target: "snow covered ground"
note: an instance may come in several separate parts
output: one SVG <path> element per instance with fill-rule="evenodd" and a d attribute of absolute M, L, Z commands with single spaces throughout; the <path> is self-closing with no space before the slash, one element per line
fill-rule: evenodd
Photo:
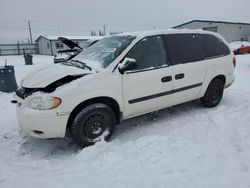
<path fill-rule="evenodd" d="M 110 142 L 101 142 L 93 146 L 81 150 L 75 146 L 70 138 L 64 139 L 39 140 L 28 136 L 20 130 L 16 122 L 15 106 L 9 103 L 13 94 L 0 93 L 0 187 L 6 188 L 19 187 L 79 187 L 90 188 L 101 187 L 106 188 L 141 187 L 146 188 L 161 187 L 182 188 L 186 187 L 195 188 L 245 188 L 250 187 L 250 89 L 249 85 L 250 75 L 250 55 L 237 55 L 236 81 L 231 87 L 225 90 L 224 98 L 219 106 L 211 109 L 205 108 L 197 101 L 184 104 L 160 111 L 155 121 L 146 116 L 135 118 L 119 125 Z M 9 64 L 14 64 L 18 82 L 26 74 L 38 66 L 52 63 L 52 57 L 46 56 L 34 56 L 34 66 L 25 66 L 21 56 L 0 57 L 0 66 L 4 64 L 4 59 L 7 58 Z"/>

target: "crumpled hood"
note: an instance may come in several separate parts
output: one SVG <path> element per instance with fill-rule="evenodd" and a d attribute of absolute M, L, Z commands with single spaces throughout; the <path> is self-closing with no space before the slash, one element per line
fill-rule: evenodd
<path fill-rule="evenodd" d="M 47 65 L 46 67 L 42 67 L 33 71 L 23 78 L 22 83 L 21 81 L 21 86 L 27 88 L 44 88 L 49 85 L 58 80 L 67 76 L 71 76 L 85 74 L 91 73 L 87 70 L 71 66 L 68 66 L 60 64 L 53 64 L 51 65 Z"/>

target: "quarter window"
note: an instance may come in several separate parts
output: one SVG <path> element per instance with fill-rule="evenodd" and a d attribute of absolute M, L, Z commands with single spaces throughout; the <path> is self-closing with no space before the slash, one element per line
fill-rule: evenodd
<path fill-rule="evenodd" d="M 136 44 L 129 52 L 126 57 L 132 58 L 136 60 L 137 67 L 136 70 L 146 69 L 150 68 L 154 68 L 162 66 L 165 64 L 166 64 L 166 57 L 165 53 L 164 44 L 163 40 L 161 36 L 151 36 L 153 37 L 148 37 L 143 39 Z"/>
<path fill-rule="evenodd" d="M 203 37 L 203 49 L 205 54 L 205 58 L 211 58 L 215 57 L 222 56 L 230 54 L 230 50 L 229 49 L 222 40 L 212 35 L 206 34 L 204 34 Z"/>
<path fill-rule="evenodd" d="M 213 58 L 230 54 L 230 51 L 226 44 L 220 39 L 214 36 L 215 35 L 203 34 L 169 34 L 164 37 L 165 39 L 167 51 L 171 61 L 172 65 L 181 64 L 195 62 L 205 60 L 203 59 Z"/>

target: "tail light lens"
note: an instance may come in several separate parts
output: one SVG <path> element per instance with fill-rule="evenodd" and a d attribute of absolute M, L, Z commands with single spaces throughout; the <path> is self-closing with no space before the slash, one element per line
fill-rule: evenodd
<path fill-rule="evenodd" d="M 236 57 L 233 58 L 233 64 L 235 68 L 236 66 Z"/>

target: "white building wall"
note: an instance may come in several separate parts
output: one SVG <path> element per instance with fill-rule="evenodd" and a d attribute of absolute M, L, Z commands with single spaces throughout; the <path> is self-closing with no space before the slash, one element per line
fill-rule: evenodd
<path fill-rule="evenodd" d="M 45 38 L 41 37 L 40 37 L 37 41 L 38 50 L 39 54 L 44 55 L 51 55 L 51 44 L 49 40 Z"/>
<path fill-rule="evenodd" d="M 70 48 L 68 47 L 60 41 L 58 40 L 51 40 L 52 50 L 53 55 L 54 55 L 58 52 L 57 51 L 61 50 L 65 50 Z M 58 48 L 56 47 L 56 43 L 60 43 L 61 46 L 62 44 L 62 48 Z"/>
<path fill-rule="evenodd" d="M 197 29 L 201 29 L 209 27 L 218 27 L 218 31 L 217 32 L 219 33 L 229 42 L 243 40 L 248 40 L 248 39 L 250 36 L 250 25 L 236 24 L 221 23 L 203 22 L 193 22 L 176 28 L 180 28 Z"/>
<path fill-rule="evenodd" d="M 54 56 L 57 52 L 57 51 L 61 50 L 65 50 L 70 48 L 68 47 L 64 44 L 58 40 L 53 40 L 51 41 L 53 54 Z M 87 40 L 83 39 L 84 40 L 80 39 L 82 40 L 71 40 L 78 43 L 83 49 L 86 48 L 85 44 Z M 56 43 L 58 43 L 58 42 L 63 46 L 62 48 L 58 48 L 56 47 Z"/>
<path fill-rule="evenodd" d="M 55 55 L 57 51 L 65 49 L 69 49 L 66 45 L 62 44 L 63 46 L 64 47 L 59 49 L 57 48 L 56 47 L 56 43 L 61 41 L 51 40 L 49 40 L 43 37 L 40 37 L 38 41 L 37 40 L 38 51 L 39 49 L 39 54 L 44 55 Z"/>
<path fill-rule="evenodd" d="M 51 38 L 52 37 L 46 37 L 40 36 L 36 41 L 38 49 L 38 53 L 44 55 L 54 55 L 60 50 L 65 50 L 70 48 L 65 45 L 60 41 L 56 39 L 59 38 L 55 36 Z M 72 41 L 77 42 L 79 46 L 83 48 L 84 49 L 88 47 L 92 42 L 103 38 L 105 37 L 99 36 L 83 36 L 82 40 L 79 36 L 79 40 L 75 37 L 69 36 L 71 37 L 64 37 L 69 39 L 74 38 Z M 57 43 L 60 43 L 59 48 L 57 48 Z"/>
<path fill-rule="evenodd" d="M 59 49 L 56 48 L 56 43 L 59 41 L 51 41 L 52 47 L 52 52 L 54 56 L 57 52 L 57 51 L 62 50 L 65 48 Z"/>

